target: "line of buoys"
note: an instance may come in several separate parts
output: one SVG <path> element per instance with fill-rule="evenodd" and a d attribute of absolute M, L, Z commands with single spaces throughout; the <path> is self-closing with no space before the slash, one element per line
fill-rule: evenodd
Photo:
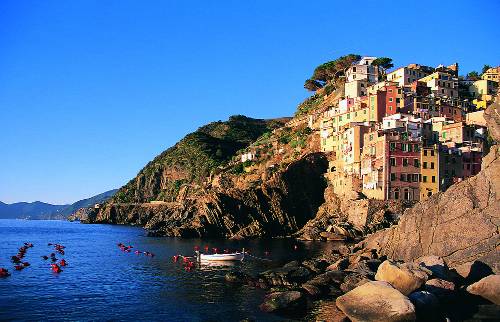
<path fill-rule="evenodd" d="M 130 253 L 134 247 L 135 246 L 128 245 L 128 246 L 120 242 L 117 245 L 123 252 Z M 143 254 L 150 257 L 155 257 L 155 254 L 151 252 L 147 251 L 141 251 L 136 249 L 134 252 L 137 255 Z"/>
<path fill-rule="evenodd" d="M 25 242 L 23 246 L 18 249 L 18 253 L 16 255 L 12 256 L 11 257 L 11 261 L 16 265 L 14 265 L 14 269 L 19 271 L 22 270 L 27 267 L 30 266 L 30 263 L 26 261 L 27 262 L 22 261 L 26 254 L 28 249 L 34 247 L 34 245 L 33 244 L 29 242 Z M 10 276 L 10 274 L 7 269 L 1 268 L 0 271 L 0 277 L 6 277 Z"/>
<path fill-rule="evenodd" d="M 52 261 L 51 268 L 52 272 L 57 273 L 59 273 L 63 271 L 60 266 L 67 266 L 68 264 L 66 260 L 65 259 L 61 259 L 57 265 L 58 258 L 56 258 L 56 254 L 57 253 L 53 252 L 47 256 L 45 255 L 41 257 L 45 260 L 48 260 L 50 257 L 51 263 Z M 46 245 L 51 246 L 53 246 L 54 250 L 61 255 L 65 256 L 65 252 L 66 246 L 56 243 L 49 243 Z"/>

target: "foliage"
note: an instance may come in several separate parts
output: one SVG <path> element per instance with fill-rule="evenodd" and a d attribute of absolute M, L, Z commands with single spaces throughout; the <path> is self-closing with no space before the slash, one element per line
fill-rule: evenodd
<path fill-rule="evenodd" d="M 323 84 L 316 80 L 311 79 L 307 79 L 304 84 L 304 88 L 310 91 L 315 91 L 321 88 L 322 88 Z"/>
<path fill-rule="evenodd" d="M 328 83 L 324 88 L 325 89 L 325 93 L 326 95 L 330 95 L 332 92 L 336 90 L 336 86 L 332 83 Z"/>
<path fill-rule="evenodd" d="M 317 86 L 320 88 L 324 86 L 329 82 L 339 77 L 344 75 L 344 71 L 349 67 L 356 61 L 358 61 L 362 56 L 354 54 L 350 54 L 348 55 L 339 57 L 335 60 L 324 63 L 316 67 L 314 71 L 312 77 L 305 81 L 304 87 L 308 89 L 311 88 L 317 88 L 315 89 L 309 89 L 314 90 L 318 89 Z"/>
<path fill-rule="evenodd" d="M 313 110 L 320 105 L 323 100 L 323 97 L 319 95 L 315 94 L 307 99 L 299 105 L 296 114 L 296 116 L 304 115 Z"/>
<path fill-rule="evenodd" d="M 476 71 L 472 71 L 470 72 L 466 75 L 467 79 L 472 80 L 479 80 L 480 78 L 480 76 L 478 72 Z"/>
<path fill-rule="evenodd" d="M 489 65 L 485 64 L 482 69 L 481 75 L 482 74 L 484 74 L 488 69 L 493 68 Z"/>
<path fill-rule="evenodd" d="M 390 58 L 386 57 L 378 57 L 380 58 L 376 58 L 372 63 L 372 65 L 379 66 L 385 70 L 386 70 L 395 66 L 393 65 L 392 61 L 394 61 Z"/>
<path fill-rule="evenodd" d="M 227 164 L 235 153 L 247 147 L 258 138 L 278 127 L 283 125 L 283 121 L 271 121 L 254 119 L 239 115 L 230 117 L 227 122 L 217 121 L 201 127 L 196 131 L 187 135 L 174 146 L 163 152 L 145 166 L 136 177 L 119 190 L 111 202 L 144 202 L 150 200 L 173 200 L 177 195 L 182 184 L 200 184 L 220 166 Z M 176 179 L 168 179 L 170 173 L 174 173 Z M 168 178 L 162 183 L 163 178 Z"/>

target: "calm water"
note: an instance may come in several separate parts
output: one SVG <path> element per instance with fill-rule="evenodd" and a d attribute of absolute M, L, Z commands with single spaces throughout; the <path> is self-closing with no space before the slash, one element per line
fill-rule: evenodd
<path fill-rule="evenodd" d="M 143 230 L 139 228 L 107 225 L 88 225 L 59 221 L 38 221 L 0 220 L 0 266 L 9 269 L 13 276 L 0 279 L 0 320 L 152 320 L 175 321 L 238 321 L 247 317 L 258 321 L 283 321 L 279 317 L 259 312 L 258 307 L 265 293 L 261 290 L 246 286 L 235 286 L 224 282 L 224 275 L 228 270 L 237 268 L 249 273 L 256 273 L 294 259 L 300 259 L 309 254 L 319 253 L 324 247 L 334 247 L 325 243 L 299 243 L 290 240 L 232 241 L 208 241 L 145 237 Z M 264 257 L 264 252 L 269 251 L 272 262 L 250 260 L 238 263 L 236 267 L 216 268 L 205 267 L 191 272 L 185 272 L 180 265 L 172 262 L 171 257 L 176 254 L 192 254 L 194 245 L 239 249 L 245 247 L 254 255 Z M 65 256 L 57 255 L 58 259 L 65 258 L 69 264 L 61 274 L 52 274 L 49 261 L 44 261 L 41 257 L 54 251 L 49 243 L 61 243 L 67 247 Z M 29 249 L 24 259 L 32 265 L 22 271 L 15 271 L 10 259 L 25 242 L 31 242 L 36 246 Z M 116 245 L 119 241 L 132 246 L 136 249 L 156 253 L 154 258 L 122 252 Z M 297 243 L 299 250 L 292 250 Z"/>

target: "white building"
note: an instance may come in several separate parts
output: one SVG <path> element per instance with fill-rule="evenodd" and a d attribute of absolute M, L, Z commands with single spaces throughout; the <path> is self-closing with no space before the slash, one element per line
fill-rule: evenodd
<path fill-rule="evenodd" d="M 349 67 L 346 72 L 346 76 L 347 82 L 351 82 L 357 80 L 366 80 L 371 83 L 378 82 L 379 71 L 379 67 L 371 64 L 377 57 L 371 57 L 367 56 L 364 57 L 356 63 Z"/>

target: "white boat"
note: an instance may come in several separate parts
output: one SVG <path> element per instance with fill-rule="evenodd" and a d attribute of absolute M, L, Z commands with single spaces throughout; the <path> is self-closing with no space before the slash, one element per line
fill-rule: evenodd
<path fill-rule="evenodd" d="M 244 259 L 245 253 L 243 252 L 235 252 L 237 253 L 219 254 L 210 254 L 210 255 L 198 253 L 199 259 L 201 261 L 241 261 Z"/>

